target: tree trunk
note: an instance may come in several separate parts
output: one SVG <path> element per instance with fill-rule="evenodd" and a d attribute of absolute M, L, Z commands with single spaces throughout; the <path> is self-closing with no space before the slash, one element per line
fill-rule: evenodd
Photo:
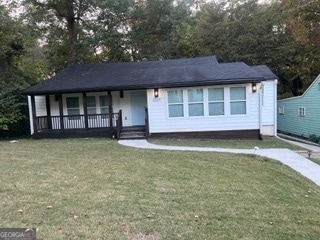
<path fill-rule="evenodd" d="M 75 63 L 75 55 L 76 55 L 75 51 L 76 51 L 75 47 L 77 39 L 76 28 L 76 19 L 74 11 L 73 2 L 73 0 L 66 0 L 67 10 L 67 14 L 66 18 L 67 22 L 68 40 L 69 42 L 68 57 L 67 62 L 68 60 L 68 65 Z"/>

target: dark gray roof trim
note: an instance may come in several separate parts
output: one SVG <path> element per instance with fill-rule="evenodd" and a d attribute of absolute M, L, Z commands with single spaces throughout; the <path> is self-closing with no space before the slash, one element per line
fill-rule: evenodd
<path fill-rule="evenodd" d="M 57 94 L 64 93 L 89 92 L 124 90 L 133 90 L 155 88 L 185 87 L 211 85 L 232 84 L 254 82 L 260 82 L 268 79 L 266 77 L 268 71 L 274 75 L 266 66 L 256 69 L 241 62 L 219 64 L 215 56 L 205 57 L 183 59 L 156 61 L 119 63 L 95 64 L 74 65 L 70 66 L 60 73 L 55 76 L 24 91 L 25 94 L 32 95 Z"/>

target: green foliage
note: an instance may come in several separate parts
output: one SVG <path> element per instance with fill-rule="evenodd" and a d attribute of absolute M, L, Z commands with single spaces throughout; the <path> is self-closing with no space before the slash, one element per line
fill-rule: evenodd
<path fill-rule="evenodd" d="M 310 141 L 314 142 L 315 143 L 319 143 L 320 141 L 320 136 L 314 135 L 316 134 L 311 134 L 309 137 Z"/>
<path fill-rule="evenodd" d="M 240 2 L 230 0 L 222 2 L 209 2 L 202 5 L 201 10 L 197 12 L 196 21 L 190 24 L 184 24 L 178 28 L 174 40 L 177 46 L 179 54 L 183 56 L 211 55 L 216 54 L 221 62 L 243 61 L 251 65 L 266 64 L 280 77 L 280 94 L 290 92 L 291 95 L 299 95 L 305 86 L 305 78 L 309 79 L 307 68 L 301 66 L 305 49 L 302 45 L 296 42 L 291 34 L 286 28 L 285 19 L 282 13 L 283 10 L 278 2 L 274 2 L 270 4 L 260 4 L 255 0 Z M 300 76 L 300 82 L 296 77 Z"/>
<path fill-rule="evenodd" d="M 133 58 L 137 60 L 146 59 L 157 59 L 170 58 L 172 45 L 171 44 L 171 34 L 173 30 L 174 13 L 173 0 L 148 0 L 144 1 L 139 1 L 135 7 L 132 16 L 133 16 L 132 23 L 132 29 L 130 33 L 131 37 L 131 45 L 133 50 Z"/>
<path fill-rule="evenodd" d="M 282 2 L 283 15 L 284 15 L 288 33 L 292 36 L 296 44 L 300 45 L 300 51 L 295 56 L 295 60 L 293 70 L 289 74 L 297 86 L 293 86 L 294 88 L 298 88 L 294 95 L 299 95 L 303 93 L 305 89 L 309 86 L 314 79 L 320 72 L 320 63 L 319 65 L 320 57 L 320 14 L 319 16 L 320 8 L 320 0 L 311 1 L 283 0 Z"/>
<path fill-rule="evenodd" d="M 31 37 L 32 31 L 25 26 L 23 24 L 19 19 L 15 20 L 10 17 L 7 9 L 0 5 L 0 136 L 6 135 L 4 131 L 12 130 L 13 126 L 17 127 L 16 124 L 23 121 L 27 118 L 27 114 L 25 110 L 27 107 L 26 97 L 21 95 L 21 91 L 30 85 L 40 81 L 44 78 L 44 71 L 45 67 L 41 59 L 37 59 L 34 53 L 30 49 L 36 41 Z"/>
<path fill-rule="evenodd" d="M 37 28 L 40 34 L 45 40 L 46 58 L 50 74 L 58 72 L 65 68 L 68 64 L 79 63 L 113 62 L 176 58 L 216 54 L 221 62 L 243 61 L 249 64 L 267 64 L 280 77 L 279 91 L 281 95 L 299 95 L 303 92 L 320 69 L 318 62 L 320 54 L 314 54 L 311 46 L 317 46 L 318 26 L 317 15 L 311 12 L 310 7 L 300 9 L 298 16 L 299 21 L 293 21 L 290 14 L 286 14 L 286 9 L 299 2 L 294 1 L 291 5 L 284 2 L 273 1 L 262 5 L 256 0 L 237 1 L 233 0 L 220 1 L 172 0 L 125 0 L 119 1 L 115 0 L 99 1 L 94 0 L 70 1 L 64 0 L 60 1 L 48 0 L 44 1 L 26 0 L 24 4 L 27 10 L 27 18 L 30 25 Z M 317 26 L 313 31 L 310 26 Z"/>
<path fill-rule="evenodd" d="M 23 5 L 26 11 L 21 20 L 12 20 L 6 10 L 2 5 L 0 19 L 0 82 L 3 96 L 10 96 L 10 92 L 19 90 L 36 83 L 64 69 L 67 65 L 75 63 L 87 63 L 133 61 L 189 57 L 217 54 L 219 62 L 243 61 L 250 65 L 267 64 L 280 79 L 278 87 L 280 96 L 301 95 L 320 71 L 320 49 L 319 0 L 312 1 L 284 0 L 261 4 L 256 0 L 237 1 L 233 0 L 218 1 L 190 0 L 80 0 L 42 0 L 24 0 Z M 8 118 L 16 122 L 18 114 Z M 12 99 L 3 105 L 16 104 Z M 2 116 L 2 123 L 9 121 Z"/>
<path fill-rule="evenodd" d="M 111 61 L 117 62 L 130 60 L 125 48 L 126 30 L 127 26 L 123 24 L 129 19 L 129 12 L 133 4 L 134 0 L 124 0 L 120 1 L 112 0 L 103 1 L 89 0 L 78 1 L 74 0 L 64 0 L 60 1 L 48 0 L 40 2 L 35 0 L 27 0 L 23 3 L 27 10 L 25 17 L 28 21 L 30 25 L 36 28 L 39 34 L 44 40 L 45 55 L 48 66 L 49 74 L 56 73 L 64 69 L 67 65 L 77 63 L 93 63 Z"/>

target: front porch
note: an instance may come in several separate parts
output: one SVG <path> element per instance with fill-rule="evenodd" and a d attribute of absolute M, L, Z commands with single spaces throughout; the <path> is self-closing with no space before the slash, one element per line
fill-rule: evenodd
<path fill-rule="evenodd" d="M 33 138 L 40 138 L 47 137 L 45 138 L 74 137 L 102 137 L 119 138 L 122 127 L 122 113 L 121 109 L 118 113 L 106 114 L 75 115 L 52 116 L 41 116 L 35 117 L 34 131 Z"/>
<path fill-rule="evenodd" d="M 29 99 L 30 107 L 31 130 L 33 138 L 54 138 L 77 137 L 102 137 L 118 139 L 123 138 L 137 138 L 136 131 L 133 131 L 127 127 L 134 127 L 141 126 L 140 133 L 143 132 L 144 137 L 147 136 L 149 122 L 148 117 L 148 111 L 145 102 L 138 107 L 132 103 L 134 94 L 130 92 L 126 92 L 125 98 L 120 94 L 108 92 L 100 93 L 84 93 L 38 96 L 31 95 Z M 130 119 L 130 115 L 139 117 L 134 118 L 128 123 Z M 126 102 L 130 104 L 121 104 L 121 101 Z M 142 134 L 139 134 L 140 139 Z"/>

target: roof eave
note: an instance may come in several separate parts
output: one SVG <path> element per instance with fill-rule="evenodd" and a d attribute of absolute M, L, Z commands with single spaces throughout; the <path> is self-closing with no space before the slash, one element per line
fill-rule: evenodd
<path fill-rule="evenodd" d="M 150 84 L 128 85 L 123 85 L 104 87 L 85 88 L 63 89 L 59 90 L 43 91 L 28 91 L 28 89 L 22 92 L 26 95 L 44 95 L 65 94 L 69 94 L 85 92 L 92 92 L 113 91 L 136 90 L 142 90 L 156 88 L 166 88 L 189 87 L 201 86 L 218 85 L 236 84 L 253 83 L 258 83 L 266 80 L 263 78 L 255 78 L 251 79 L 250 78 L 246 79 L 228 79 L 212 80 L 192 82 L 173 82 L 154 84 Z"/>

